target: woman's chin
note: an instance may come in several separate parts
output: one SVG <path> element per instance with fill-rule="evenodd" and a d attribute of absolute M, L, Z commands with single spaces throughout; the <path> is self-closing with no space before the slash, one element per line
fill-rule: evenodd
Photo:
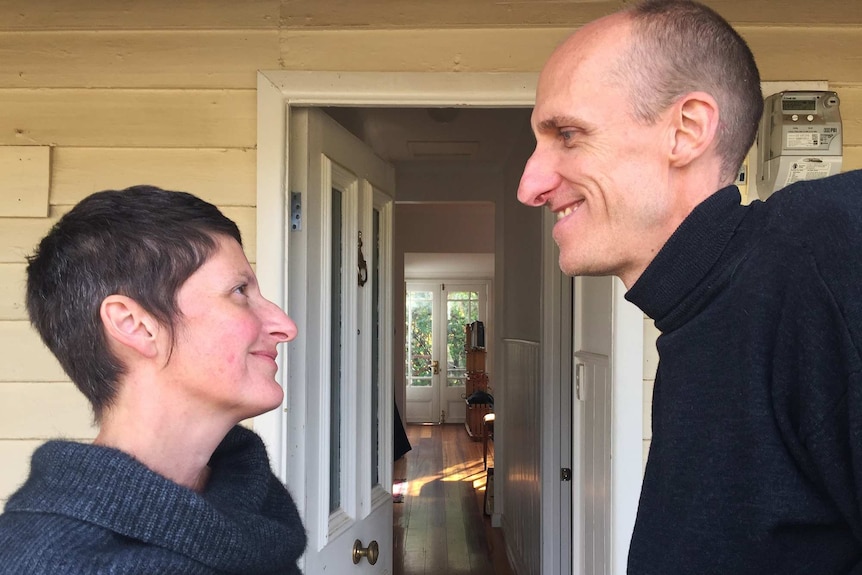
<path fill-rule="evenodd" d="M 242 419 L 246 419 L 258 416 L 278 408 L 282 404 L 284 397 L 284 391 L 278 384 L 274 382 L 267 386 L 265 391 L 261 390 L 253 402 L 246 403 L 247 409 L 242 415 Z"/>

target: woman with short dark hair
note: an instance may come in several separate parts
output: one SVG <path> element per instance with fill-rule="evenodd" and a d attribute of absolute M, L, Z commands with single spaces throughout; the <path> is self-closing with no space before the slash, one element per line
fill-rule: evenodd
<path fill-rule="evenodd" d="M 262 439 L 237 423 L 280 406 L 284 393 L 276 380 L 278 344 L 295 338 L 296 325 L 281 309 L 263 297 L 242 247 L 239 228 L 214 206 L 192 195 L 142 185 L 119 191 L 104 191 L 89 196 L 58 221 L 29 260 L 27 271 L 27 308 L 33 325 L 92 407 L 99 432 L 92 445 L 52 440 L 35 451 L 28 480 L 8 501 L 0 522 L 0 573 L 16 575 L 90 573 L 132 574 L 299 573 L 297 564 L 307 538 L 291 495 L 272 473 Z"/>

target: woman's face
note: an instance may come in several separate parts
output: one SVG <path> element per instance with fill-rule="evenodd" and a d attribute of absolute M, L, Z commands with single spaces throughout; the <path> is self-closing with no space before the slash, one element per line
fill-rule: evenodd
<path fill-rule="evenodd" d="M 238 242 L 226 236 L 217 236 L 217 251 L 181 286 L 177 296 L 179 313 L 173 351 L 162 373 L 192 411 L 216 416 L 229 415 L 237 422 L 263 413 L 279 406 L 283 398 L 283 390 L 275 380 L 277 344 L 293 339 L 298 331 L 294 323 L 278 306 L 261 296 L 255 275 Z"/>

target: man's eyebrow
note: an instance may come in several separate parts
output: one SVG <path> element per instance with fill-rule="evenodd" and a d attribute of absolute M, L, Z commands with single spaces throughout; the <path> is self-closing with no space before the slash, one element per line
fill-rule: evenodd
<path fill-rule="evenodd" d="M 553 116 L 544 120 L 543 120 L 537 124 L 536 128 L 537 132 L 543 132 L 554 131 L 561 127 L 567 126 L 574 127 L 582 126 L 583 122 L 577 118 L 572 116 Z"/>

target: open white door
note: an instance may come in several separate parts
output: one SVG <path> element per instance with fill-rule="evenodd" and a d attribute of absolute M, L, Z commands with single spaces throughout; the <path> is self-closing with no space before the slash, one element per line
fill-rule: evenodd
<path fill-rule="evenodd" d="M 575 490 L 582 496 L 574 499 L 574 556 L 580 564 L 576 573 L 595 575 L 611 575 L 611 518 L 612 496 L 611 490 L 612 462 L 612 394 L 611 377 L 613 293 L 613 277 L 577 277 L 574 281 L 575 302 L 573 307 L 574 381 L 573 389 L 575 434 L 581 440 L 575 444 Z"/>
<path fill-rule="evenodd" d="M 392 507 L 391 486 L 393 437 L 391 242 L 394 169 L 324 113 L 311 107 L 290 109 L 289 174 L 291 194 L 288 269 L 288 308 L 301 334 L 289 350 L 288 393 L 287 410 L 303 405 L 305 413 L 287 417 L 288 476 L 301 485 L 305 496 L 298 501 L 310 539 L 302 571 L 307 575 L 392 573 Z M 354 548 L 361 549 L 364 555 L 354 554 Z"/>
<path fill-rule="evenodd" d="M 576 575 L 624 575 L 626 568 L 626 559 L 637 508 L 641 479 L 643 314 L 624 298 L 625 288 L 618 279 L 610 277 L 577 277 L 574 282 L 573 329 L 573 436 L 574 482 L 572 539 L 573 571 Z"/>

